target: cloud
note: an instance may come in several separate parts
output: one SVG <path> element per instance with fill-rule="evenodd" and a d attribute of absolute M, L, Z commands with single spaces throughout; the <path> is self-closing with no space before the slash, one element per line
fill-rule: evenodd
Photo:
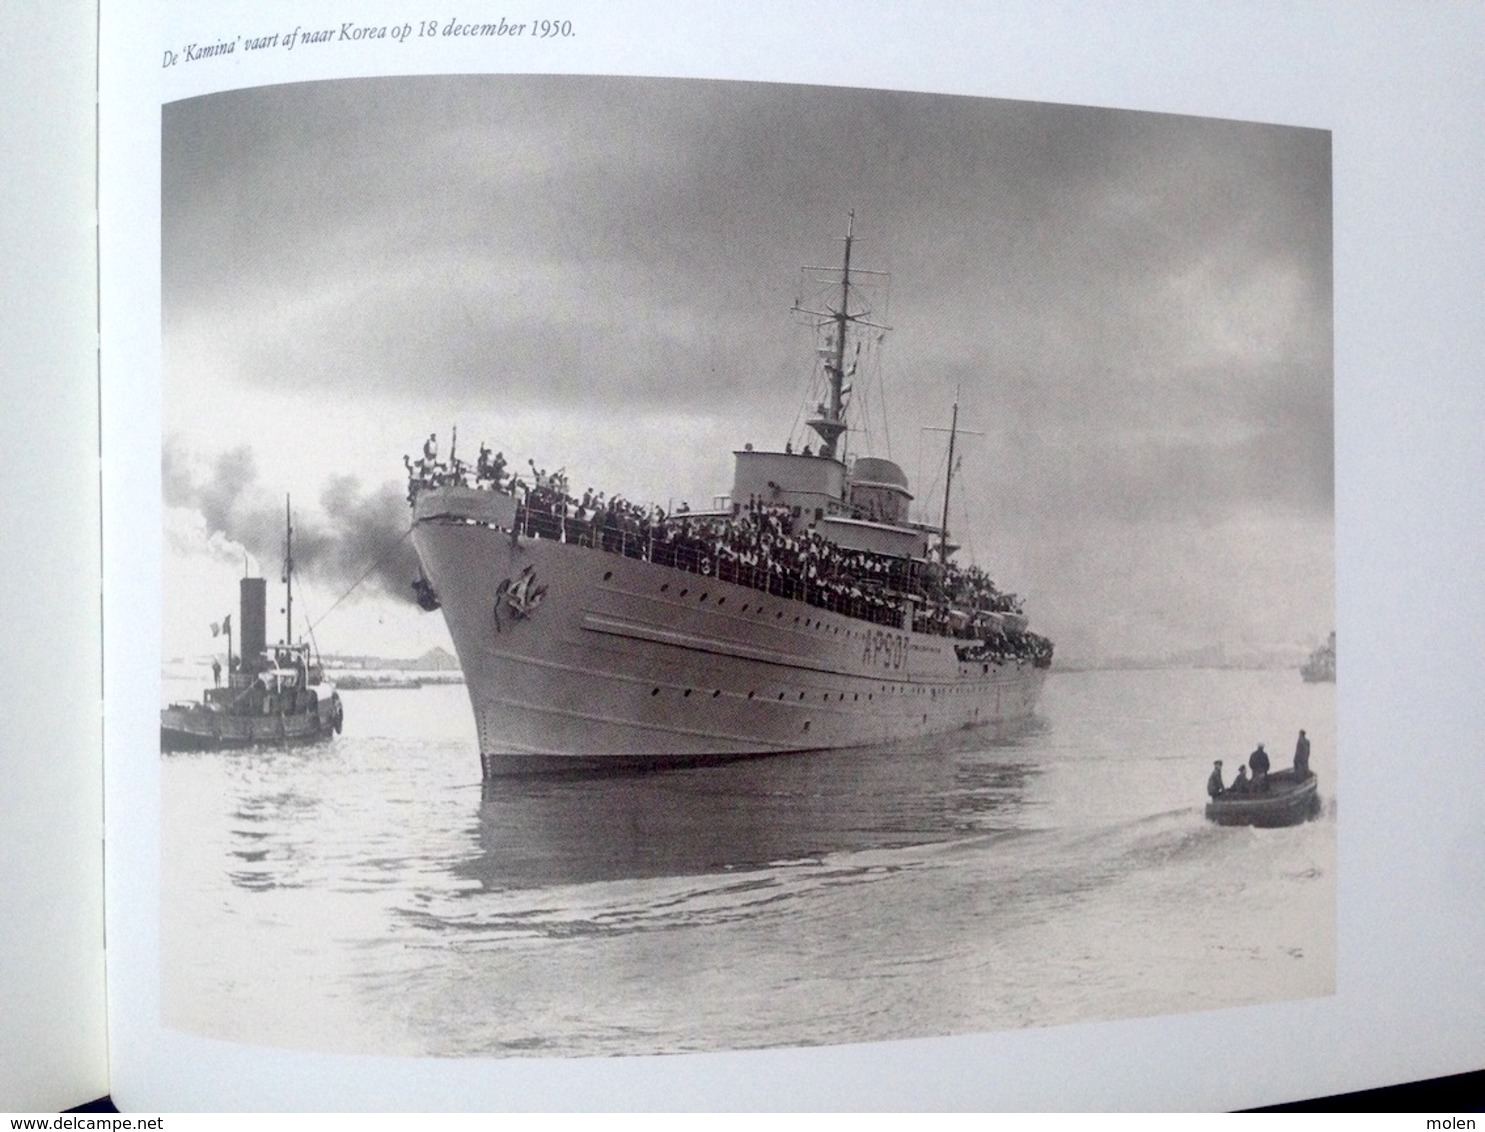
<path fill-rule="evenodd" d="M 282 388 L 309 380 L 330 391 L 444 397 L 497 395 L 512 405 L 593 404 L 721 410 L 729 399 L 795 395 L 779 379 L 808 363 L 786 321 L 797 264 L 833 261 L 848 207 L 858 209 L 858 260 L 895 272 L 894 301 L 918 382 L 957 372 L 1029 369 L 1117 412 L 1131 401 L 1128 386 L 1097 382 L 1097 373 L 1136 369 L 1176 390 L 1184 367 L 1314 356 L 1329 342 L 1328 140 L 1320 132 L 1112 111 L 883 92 L 666 80 L 493 76 L 354 81 L 231 92 L 166 107 L 164 261 L 167 331 L 216 335 L 244 385 Z"/>

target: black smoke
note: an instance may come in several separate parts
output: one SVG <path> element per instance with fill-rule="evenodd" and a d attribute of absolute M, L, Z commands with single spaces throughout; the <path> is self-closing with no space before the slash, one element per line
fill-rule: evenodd
<path fill-rule="evenodd" d="M 410 515 L 403 487 L 388 483 L 366 491 L 354 476 L 332 476 L 319 491 L 317 511 L 293 501 L 293 555 L 296 575 L 353 597 L 353 588 L 414 603 L 412 583 L 420 571 L 409 537 Z M 168 440 L 162 451 L 162 481 L 165 506 L 195 510 L 204 519 L 208 535 L 218 535 L 242 546 L 268 575 L 280 574 L 284 557 L 285 499 L 269 491 L 260 481 L 254 452 L 246 444 L 219 454 L 203 463 Z"/>

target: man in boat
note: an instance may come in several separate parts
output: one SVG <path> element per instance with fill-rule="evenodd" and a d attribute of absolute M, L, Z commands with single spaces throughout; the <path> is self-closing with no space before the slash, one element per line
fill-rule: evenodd
<path fill-rule="evenodd" d="M 1214 760 L 1214 767 L 1207 784 L 1207 790 L 1211 798 L 1215 799 L 1224 793 L 1225 789 L 1223 782 L 1222 760 Z"/>
<path fill-rule="evenodd" d="M 1265 781 L 1270 768 L 1270 760 L 1264 748 L 1264 744 L 1260 742 L 1249 758 L 1248 765 L 1252 772 L 1252 785 L 1255 790 L 1264 789 Z"/>
<path fill-rule="evenodd" d="M 1293 766 L 1296 780 L 1302 781 L 1310 776 L 1308 764 L 1310 753 L 1310 744 L 1305 731 L 1300 729 L 1294 755 Z"/>
<path fill-rule="evenodd" d="M 1247 767 L 1240 765 L 1237 775 L 1230 787 L 1227 789 L 1226 793 L 1243 795 L 1250 792 L 1251 786 Z"/>

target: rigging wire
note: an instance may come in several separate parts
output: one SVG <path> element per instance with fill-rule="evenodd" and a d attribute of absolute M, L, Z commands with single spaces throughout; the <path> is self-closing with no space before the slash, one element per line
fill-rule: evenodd
<path fill-rule="evenodd" d="M 924 480 L 920 478 L 918 482 L 931 484 L 930 493 L 922 500 L 922 506 L 926 508 L 930 521 L 941 509 L 942 502 L 937 493 L 943 489 L 944 471 L 947 467 L 947 447 L 944 451 L 937 459 L 932 474 L 928 479 Z M 922 437 L 920 433 L 920 446 L 919 465 L 920 471 L 922 466 Z"/>
<path fill-rule="evenodd" d="M 885 397 L 885 367 L 882 356 L 886 332 L 879 332 L 877 339 L 878 350 L 873 351 L 873 360 L 881 410 L 882 424 L 886 457 L 891 460 L 892 452 L 890 433 L 889 417 Z"/>
<path fill-rule="evenodd" d="M 335 600 L 322 616 L 316 619 L 307 629 L 313 642 L 313 631 L 316 626 L 324 621 L 347 596 L 363 583 L 368 576 L 390 558 L 392 554 L 398 550 L 410 534 L 413 528 L 411 523 L 395 543 L 357 578 L 355 582 Z"/>
<path fill-rule="evenodd" d="M 793 422 L 790 427 L 787 438 L 791 447 L 796 436 L 800 439 L 801 449 L 808 441 L 808 434 L 801 427 L 802 419 L 815 387 L 815 376 L 813 370 L 807 379 L 804 399 L 800 402 Z"/>
<path fill-rule="evenodd" d="M 870 412 L 869 399 L 870 384 L 874 377 L 868 375 L 862 385 L 862 395 L 859 399 L 853 398 L 852 404 L 860 406 L 857 414 L 861 423 L 859 434 L 865 438 L 864 449 L 869 452 L 875 447 L 875 440 L 874 427 Z"/>
<path fill-rule="evenodd" d="M 960 520 L 962 524 L 961 530 L 965 532 L 961 545 L 968 551 L 968 560 L 970 564 L 978 565 L 978 556 L 974 541 L 967 490 L 960 490 Z"/>

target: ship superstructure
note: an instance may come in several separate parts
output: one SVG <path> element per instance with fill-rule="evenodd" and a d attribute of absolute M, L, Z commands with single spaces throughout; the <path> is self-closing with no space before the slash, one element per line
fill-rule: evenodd
<path fill-rule="evenodd" d="M 420 603 L 444 612 L 470 690 L 485 776 L 531 763 L 620 760 L 645 763 L 898 742 L 964 727 L 1001 727 L 1030 717 L 1051 661 L 1052 643 L 1029 631 L 1018 599 L 999 590 L 984 572 L 952 562 L 947 519 L 954 460 L 945 481 L 944 520 L 936 526 L 909 521 L 911 494 L 903 469 L 886 458 L 844 454 L 849 387 L 848 341 L 862 327 L 883 331 L 856 302 L 849 230 L 835 300 L 818 311 L 795 305 L 821 329 L 826 395 L 806 422 L 819 438 L 817 451 L 737 449 L 731 493 L 709 512 L 673 512 L 568 492 L 565 478 L 534 473 L 528 484 L 482 447 L 477 464 L 438 460 L 434 437 L 409 467 Z"/>

